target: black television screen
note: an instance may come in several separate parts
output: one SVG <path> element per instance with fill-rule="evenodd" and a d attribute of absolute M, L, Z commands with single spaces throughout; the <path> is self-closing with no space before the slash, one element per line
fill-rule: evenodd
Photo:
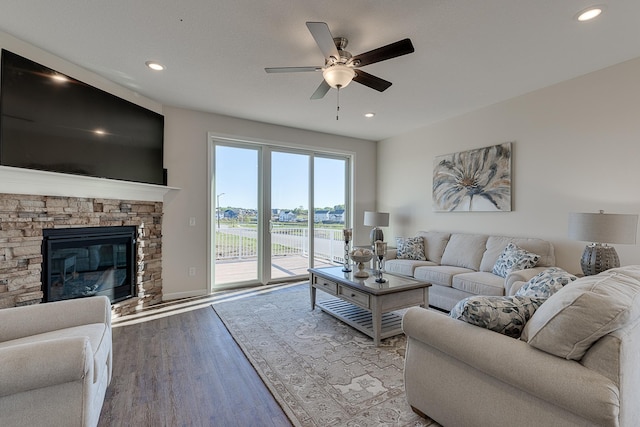
<path fill-rule="evenodd" d="M 6 50 L 2 50 L 0 96 L 0 165 L 164 185 L 163 153 L 164 116 L 84 83 Z"/>

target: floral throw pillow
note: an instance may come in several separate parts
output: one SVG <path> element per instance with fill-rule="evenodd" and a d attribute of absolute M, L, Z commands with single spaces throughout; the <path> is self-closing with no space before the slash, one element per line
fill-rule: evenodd
<path fill-rule="evenodd" d="M 399 259 L 418 260 L 426 261 L 424 242 L 422 237 L 414 237 L 406 238 L 396 237 L 397 256 L 395 256 Z"/>
<path fill-rule="evenodd" d="M 450 312 L 449 316 L 467 323 L 500 333 L 513 338 L 519 338 L 526 323 L 533 315 L 538 307 L 547 299 L 523 296 L 472 296 L 459 301 Z"/>
<path fill-rule="evenodd" d="M 577 277 L 558 267 L 551 267 L 538 274 L 531 279 L 517 291 L 515 295 L 520 296 L 538 297 L 543 298 L 548 298 L 569 283 L 577 279 Z"/>
<path fill-rule="evenodd" d="M 492 272 L 501 277 L 506 277 L 510 272 L 535 267 L 541 257 L 534 253 L 532 253 L 520 248 L 513 243 L 509 243 L 505 248 L 494 265 Z"/>

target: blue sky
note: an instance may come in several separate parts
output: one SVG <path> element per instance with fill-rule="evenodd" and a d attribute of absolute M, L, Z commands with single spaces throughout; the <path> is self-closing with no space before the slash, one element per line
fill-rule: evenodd
<path fill-rule="evenodd" d="M 224 193 L 220 198 L 220 206 L 227 206 L 257 209 L 258 151 L 252 149 L 218 146 L 216 150 L 216 176 L 215 180 L 216 188 L 216 195 Z M 274 152 L 272 156 L 272 209 L 292 209 L 302 206 L 307 210 L 309 181 L 308 172 L 309 156 L 299 154 Z M 344 187 L 345 177 L 344 168 L 347 161 L 329 158 L 315 157 L 315 207 L 331 207 L 345 203 L 345 196 Z"/>

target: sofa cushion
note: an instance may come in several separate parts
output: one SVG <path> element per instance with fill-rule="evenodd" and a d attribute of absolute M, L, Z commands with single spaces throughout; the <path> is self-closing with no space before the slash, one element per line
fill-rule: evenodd
<path fill-rule="evenodd" d="M 422 261 L 403 259 L 393 259 L 391 260 L 385 260 L 384 265 L 384 270 L 389 273 L 402 275 L 409 276 L 413 276 L 416 268 L 422 266 L 431 266 L 438 265 L 430 261 Z"/>
<path fill-rule="evenodd" d="M 417 233 L 417 237 L 422 237 L 424 242 L 426 259 L 437 264 L 441 264 L 442 257 L 447 244 L 451 235 L 450 233 L 433 231 L 422 231 Z"/>
<path fill-rule="evenodd" d="M 461 267 L 447 266 L 422 266 L 416 268 L 414 271 L 414 278 L 435 285 L 451 287 L 453 278 L 457 274 L 473 272 L 473 270 Z"/>
<path fill-rule="evenodd" d="M 462 267 L 477 271 L 479 270 L 480 264 L 485 248 L 486 243 L 488 236 L 484 235 L 468 234 L 456 233 L 458 234 L 452 234 L 442 256 L 441 264 L 444 265 Z"/>
<path fill-rule="evenodd" d="M 401 259 L 416 260 L 426 261 L 425 250 L 424 245 L 424 241 L 422 237 L 410 237 L 406 238 L 400 237 L 396 237 L 396 244 L 397 250 L 396 255 L 397 259 Z"/>
<path fill-rule="evenodd" d="M 636 278 L 626 274 L 624 269 L 613 269 L 595 276 L 588 276 L 572 282 L 548 298 L 527 324 L 521 338 L 536 348 L 563 358 L 574 360 L 580 360 L 593 343 L 605 335 L 640 317 L 640 281 Z"/>
<path fill-rule="evenodd" d="M 477 295 L 489 295 L 500 296 L 505 295 L 504 279 L 491 273 L 483 272 L 469 272 L 458 274 L 452 279 L 452 287 L 462 291 Z"/>
<path fill-rule="evenodd" d="M 450 313 L 450 317 L 515 338 L 520 337 L 524 326 L 534 313 L 539 306 L 544 302 L 544 298 L 535 298 L 519 296 L 473 296 L 464 299 L 457 303 Z"/>
<path fill-rule="evenodd" d="M 523 285 L 515 294 L 518 296 L 525 296 L 547 298 L 554 294 L 569 283 L 577 279 L 577 277 L 558 267 L 552 267 L 547 269 L 535 276 Z"/>
<path fill-rule="evenodd" d="M 539 255 L 522 249 L 513 243 L 509 243 L 504 249 L 495 264 L 492 270 L 492 273 L 504 278 L 511 272 L 535 267 L 540 257 Z"/>
<path fill-rule="evenodd" d="M 555 265 L 555 255 L 553 245 L 549 242 L 541 239 L 533 238 L 517 238 L 505 236 L 489 236 L 486 243 L 486 249 L 481 262 L 480 271 L 484 271 L 491 272 L 498 258 L 504 249 L 509 243 L 513 243 L 519 247 L 527 251 L 532 252 L 540 256 L 537 266 L 542 266 L 549 267 Z"/>

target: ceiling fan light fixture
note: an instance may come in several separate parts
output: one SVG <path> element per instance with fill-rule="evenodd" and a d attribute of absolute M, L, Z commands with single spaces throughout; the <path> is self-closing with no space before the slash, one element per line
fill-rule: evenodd
<path fill-rule="evenodd" d="M 347 86 L 352 80 L 355 75 L 355 71 L 351 67 L 341 64 L 336 64 L 331 66 L 330 66 L 323 70 L 323 76 L 326 82 L 333 88 L 343 88 Z"/>

